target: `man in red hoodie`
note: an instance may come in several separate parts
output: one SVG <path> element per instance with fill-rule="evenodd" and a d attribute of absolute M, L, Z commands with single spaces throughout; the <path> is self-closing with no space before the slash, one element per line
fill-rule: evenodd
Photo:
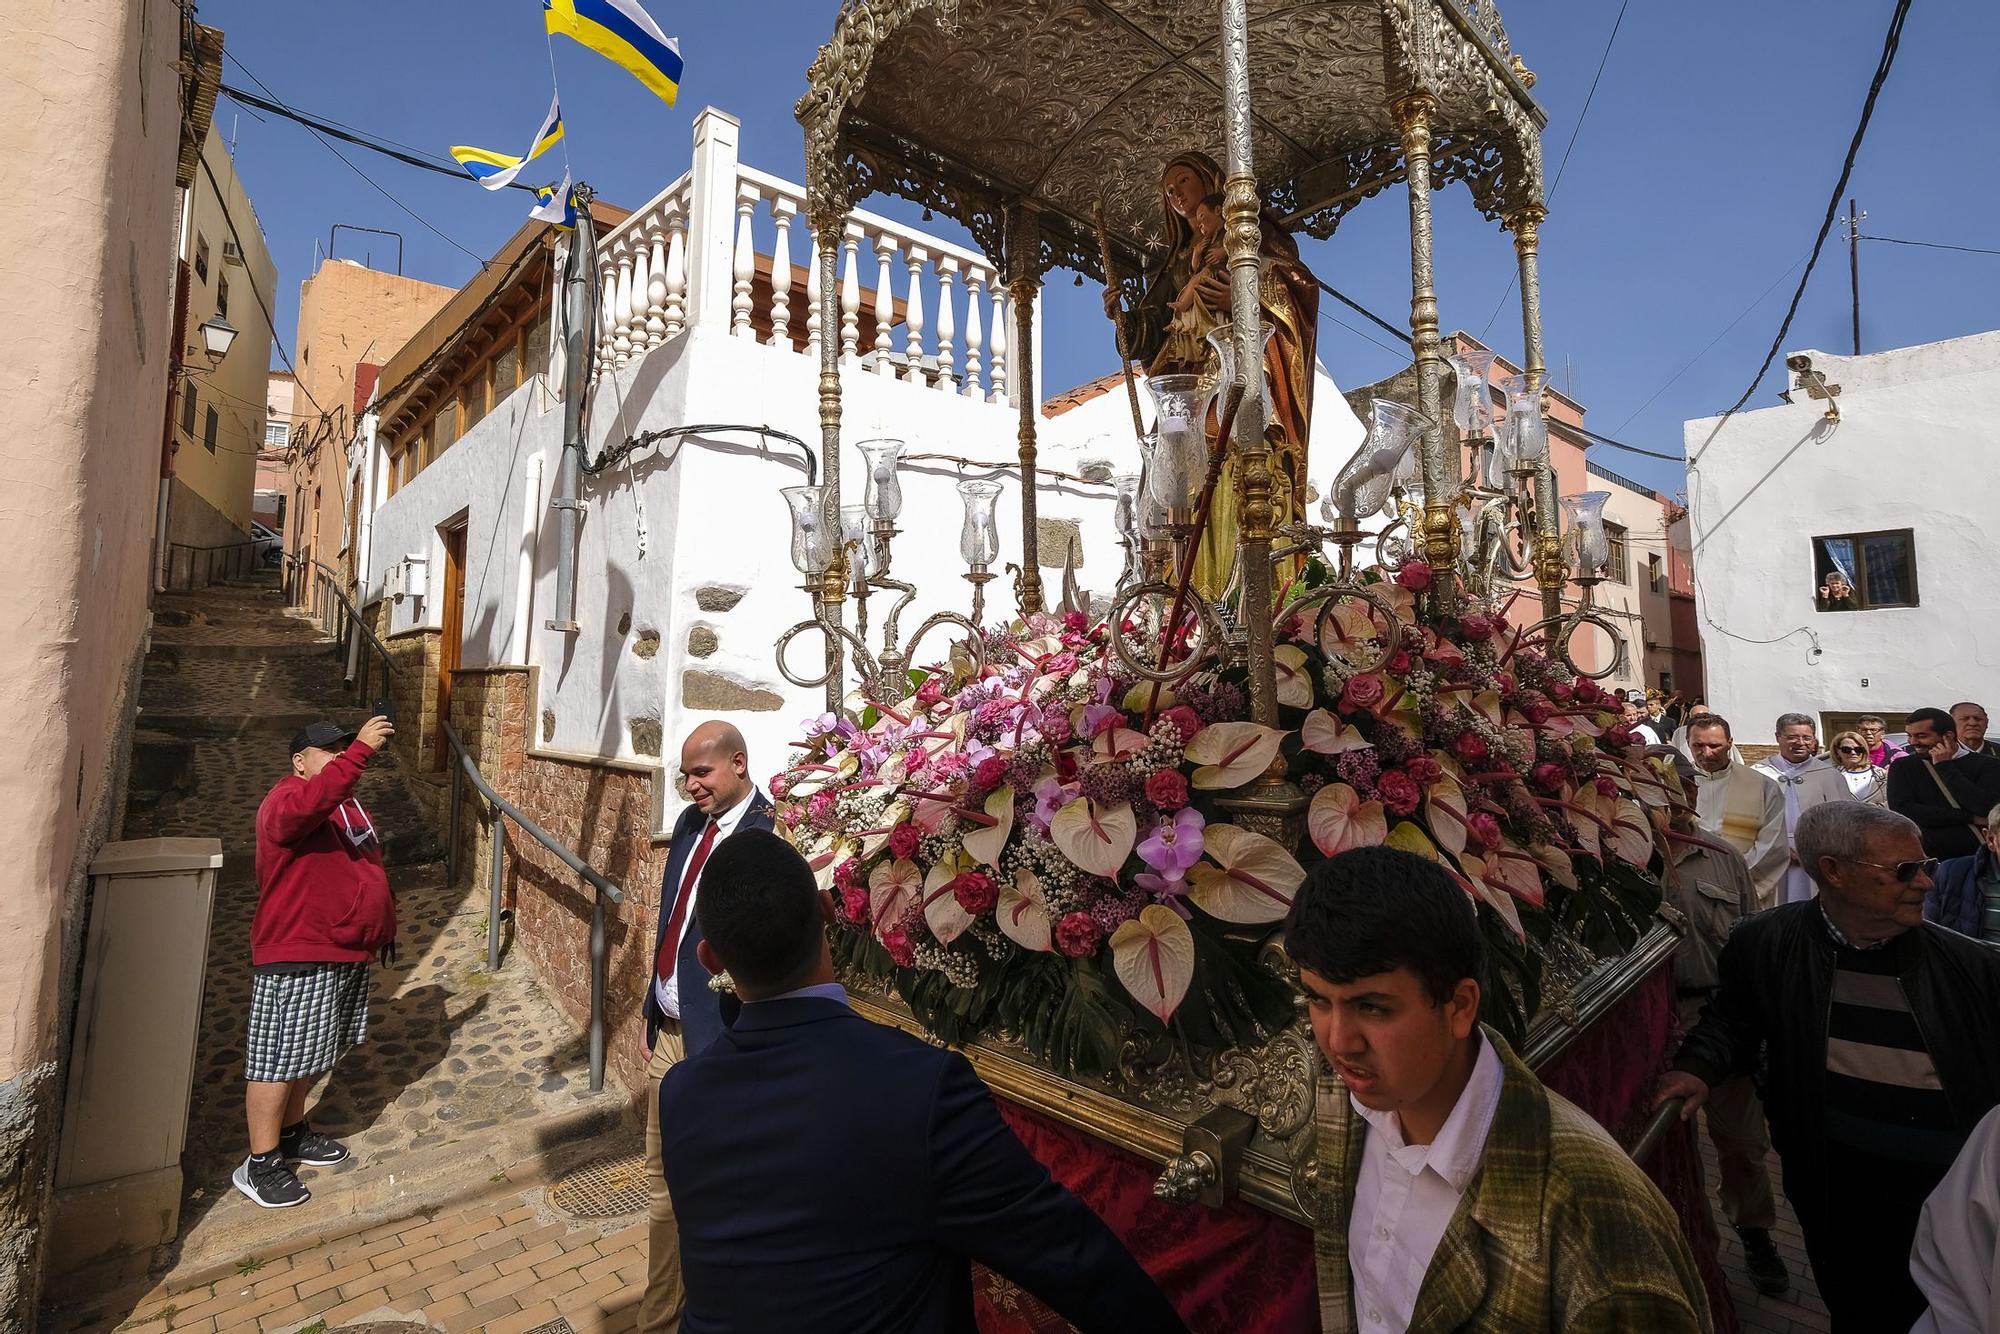
<path fill-rule="evenodd" d="M 353 734 L 331 722 L 314 722 L 291 740 L 291 773 L 280 780 L 262 802 L 256 818 L 258 902 L 251 929 L 253 992 L 245 1045 L 246 1106 L 251 1153 L 231 1176 L 236 1188 L 264 1208 L 290 1207 L 310 1198 L 290 1164 L 333 1165 L 349 1157 L 345 1145 L 308 1127 L 304 1106 L 310 1087 L 366 1032 L 370 958 L 391 952 L 396 934 L 395 906 L 384 868 L 380 837 L 353 792 L 365 764 L 395 730 L 386 717 L 376 716 Z"/>

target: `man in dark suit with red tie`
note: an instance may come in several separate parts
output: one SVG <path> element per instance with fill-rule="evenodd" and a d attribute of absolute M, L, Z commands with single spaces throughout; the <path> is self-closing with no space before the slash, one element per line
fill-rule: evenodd
<path fill-rule="evenodd" d="M 649 1278 L 638 1316 L 640 1334 L 669 1334 L 678 1329 L 685 1298 L 679 1258 L 679 1235 L 661 1166 L 658 1083 L 672 1066 L 716 1041 L 736 1007 L 734 1000 L 709 989 L 710 973 L 696 957 L 701 934 L 694 908 L 705 865 L 717 845 L 742 829 L 773 829 L 771 804 L 750 779 L 745 743 L 738 729 L 723 721 L 709 721 L 693 729 L 681 747 L 680 784 L 691 801 L 674 824 L 663 880 L 652 976 L 644 1000 L 648 1064 L 646 1147 L 649 1187 Z"/>

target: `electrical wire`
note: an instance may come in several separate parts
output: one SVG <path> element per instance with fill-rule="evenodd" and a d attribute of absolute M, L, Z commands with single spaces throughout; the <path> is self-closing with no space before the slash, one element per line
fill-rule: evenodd
<path fill-rule="evenodd" d="M 247 106 L 265 110 L 318 132 L 391 158 L 399 162 L 468 183 L 474 183 L 463 169 L 442 159 L 420 156 L 416 150 L 406 151 L 387 140 L 375 138 L 361 131 L 342 128 L 338 122 L 291 108 L 224 83 L 220 88 L 221 93 Z M 506 188 L 532 192 L 533 186 L 513 181 Z"/>
<path fill-rule="evenodd" d="M 1803 273 L 1782 322 L 1755 376 L 1735 403 L 1717 421 L 1706 442 L 1688 460 L 1691 469 L 1709 449 L 1728 420 L 1748 402 L 1781 351 L 1822 250 L 1832 228 L 1880 94 L 1899 50 L 1901 35 L 1912 0 L 1897 0 L 1875 73 L 1872 78 L 1838 178 L 1830 194 L 1828 204 Z"/>
<path fill-rule="evenodd" d="M 1858 240 L 1884 243 L 1907 246 L 1929 248 L 1978 254 L 2000 256 L 2000 249 L 1990 249 L 1950 244 L 1867 235 L 1858 235 Z"/>
<path fill-rule="evenodd" d="M 246 264 L 244 277 L 271 331 L 272 341 L 286 369 L 292 373 L 298 391 L 304 393 L 315 411 L 325 416 L 325 412 L 299 377 L 295 367 L 278 334 L 270 306 Z M 248 254 L 226 202 L 226 196 L 209 165 L 205 153 L 196 155 L 203 171 L 216 195 L 225 224 L 240 254 Z"/>
<path fill-rule="evenodd" d="M 1803 255 L 1775 279 L 1725 327 L 1720 331 L 1698 352 L 1636 408 L 1613 430 L 1622 431 L 1662 393 L 1676 382 L 1759 305 L 1794 271 L 1806 261 Z"/>
<path fill-rule="evenodd" d="M 1593 101 L 1594 96 L 1629 4 L 1629 0 L 1621 0 L 1621 4 L 1585 98 L 1559 164 L 1558 170 L 1547 192 L 1544 203 L 1552 202 Z M 1502 295 L 1481 331 L 1482 342 L 1513 291 L 1519 276 L 1518 272 L 1511 274 Z"/>
<path fill-rule="evenodd" d="M 308 125 L 308 130 L 328 150 L 375 190 L 432 233 L 474 260 L 483 271 L 487 266 L 487 261 L 475 252 L 445 233 L 383 186 L 340 150 L 317 128 Z M 276 94 L 238 58 L 225 49 L 224 57 L 233 63 L 276 103 Z"/>

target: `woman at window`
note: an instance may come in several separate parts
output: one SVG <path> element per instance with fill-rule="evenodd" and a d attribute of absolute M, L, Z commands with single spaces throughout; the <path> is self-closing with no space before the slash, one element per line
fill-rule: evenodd
<path fill-rule="evenodd" d="M 1857 610 L 1857 604 L 1852 585 L 1845 574 L 1837 570 L 1828 574 L 1818 590 L 1817 607 L 1821 612 Z"/>
<path fill-rule="evenodd" d="M 1886 805 L 1886 768 L 1871 765 L 1869 745 L 1858 731 L 1843 731 L 1833 737 L 1831 743 L 1832 755 L 1855 800 L 1877 805 Z"/>

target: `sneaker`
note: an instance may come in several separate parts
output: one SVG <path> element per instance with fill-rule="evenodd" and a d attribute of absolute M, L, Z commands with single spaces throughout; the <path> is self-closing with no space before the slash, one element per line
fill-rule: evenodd
<path fill-rule="evenodd" d="M 294 1133 L 280 1133 L 279 1154 L 285 1160 L 311 1165 L 322 1166 L 337 1164 L 348 1159 L 350 1154 L 345 1145 L 331 1137 L 302 1126 Z"/>
<path fill-rule="evenodd" d="M 234 1170 L 231 1179 L 236 1188 L 263 1208 L 283 1208 L 301 1204 L 310 1198 L 310 1192 L 304 1187 L 290 1167 L 274 1155 L 265 1159 L 252 1154 Z"/>
<path fill-rule="evenodd" d="M 1790 1289 L 1790 1275 L 1784 1259 L 1775 1246 L 1769 1229 L 1738 1227 L 1737 1232 L 1744 1248 L 1747 1270 L 1754 1287 L 1764 1296 L 1777 1297 L 1785 1295 Z"/>

